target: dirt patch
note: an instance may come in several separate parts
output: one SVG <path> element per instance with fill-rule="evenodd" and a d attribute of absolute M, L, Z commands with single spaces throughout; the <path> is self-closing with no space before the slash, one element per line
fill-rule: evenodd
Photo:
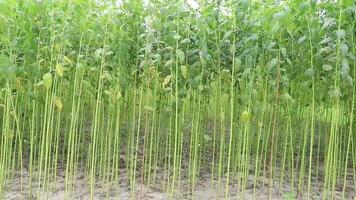
<path fill-rule="evenodd" d="M 198 179 L 193 194 L 190 190 L 189 185 L 189 181 L 184 179 L 180 181 L 179 191 L 175 191 L 173 194 L 169 191 L 170 187 L 165 187 L 166 189 L 162 189 L 163 184 L 153 184 L 148 187 L 146 185 L 136 184 L 134 192 L 130 192 L 128 181 L 125 174 L 122 173 L 117 183 L 96 183 L 93 199 L 106 199 L 110 200 L 119 199 L 126 200 L 130 199 L 159 200 L 165 200 L 170 198 L 180 200 L 191 199 L 208 200 L 225 199 L 225 180 L 217 181 L 211 181 L 208 174 Z M 73 199 L 90 199 L 90 191 L 89 182 L 83 172 L 78 172 L 73 180 L 73 184 L 68 188 L 65 187 L 65 179 L 61 171 L 55 182 L 51 181 L 46 189 L 38 189 L 38 182 L 35 177 L 30 187 L 30 178 L 28 172 L 16 173 L 8 182 L 5 189 L 4 199 L 10 200 L 25 199 L 48 199 L 52 200 Z M 232 179 L 229 188 L 228 199 L 268 199 L 268 195 L 271 191 L 271 200 L 280 200 L 307 199 L 301 194 L 297 195 L 293 193 L 291 185 L 286 180 L 281 186 L 278 182 L 274 182 L 273 188 L 269 190 L 267 178 L 261 178 L 257 187 L 254 190 L 254 183 L 252 174 L 245 183 L 243 192 L 237 183 L 238 181 Z M 322 185 L 315 179 L 313 179 L 310 199 L 322 199 Z M 351 182 L 346 189 L 346 199 L 355 199 L 355 188 Z M 334 195 L 334 199 L 341 199 L 342 192 L 342 188 L 336 188 Z"/>

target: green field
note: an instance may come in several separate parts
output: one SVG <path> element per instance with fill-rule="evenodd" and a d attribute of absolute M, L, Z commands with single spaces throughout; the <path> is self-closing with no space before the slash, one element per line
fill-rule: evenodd
<path fill-rule="evenodd" d="M 356 199 L 356 121 L 355 117 L 356 75 L 356 2 L 352 0 L 319 1 L 285 0 L 121 0 L 0 0 L 0 199 L 267 199 Z"/>

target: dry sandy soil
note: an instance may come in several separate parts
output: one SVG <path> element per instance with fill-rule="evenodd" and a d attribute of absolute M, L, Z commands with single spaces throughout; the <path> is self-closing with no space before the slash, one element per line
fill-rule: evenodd
<path fill-rule="evenodd" d="M 33 192 L 30 196 L 29 191 L 29 176 L 27 172 L 23 172 L 21 177 L 19 173 L 9 180 L 5 188 L 5 194 L 3 197 L 8 200 L 22 199 L 26 200 L 35 199 L 63 200 L 66 196 L 63 172 L 57 179 L 57 184 L 50 183 L 47 191 L 38 193 Z M 103 199 L 120 199 L 124 200 L 129 199 L 162 200 L 169 199 L 169 192 L 163 191 L 159 185 L 153 185 L 148 188 L 143 185 L 137 184 L 137 188 L 135 193 L 130 193 L 128 186 L 126 176 L 122 177 L 116 186 L 110 186 L 103 184 L 97 184 L 96 187 L 94 198 L 99 200 Z M 188 194 L 188 185 L 186 180 L 182 180 L 181 183 L 180 191 L 175 193 L 173 199 L 181 200 L 186 199 L 211 200 L 224 199 L 224 189 L 219 189 L 218 184 L 210 181 L 207 174 L 207 177 L 202 176 L 197 182 L 195 194 Z M 260 186 L 256 190 L 254 196 L 253 183 L 253 179 L 251 175 L 247 183 L 245 192 L 243 194 L 236 192 L 238 191 L 236 181 L 231 181 L 233 182 L 230 186 L 229 199 L 244 199 L 248 200 L 253 199 L 267 199 L 268 193 L 268 179 L 262 179 Z M 90 199 L 90 194 L 88 186 L 88 181 L 82 173 L 77 173 L 76 176 L 72 195 L 68 199 Z M 272 200 L 279 200 L 306 199 L 306 198 L 299 195 L 295 198 L 291 197 L 291 184 L 285 183 L 280 188 L 276 182 L 272 192 Z M 322 199 L 322 187 L 319 183 L 319 181 L 314 179 L 312 185 L 312 190 L 311 199 Z M 356 200 L 355 196 L 356 194 L 355 186 L 351 183 L 346 189 L 346 199 Z M 336 188 L 335 195 L 335 199 L 341 199 L 341 194 L 342 188 Z M 37 187 L 34 181 L 32 188 L 36 191 Z"/>

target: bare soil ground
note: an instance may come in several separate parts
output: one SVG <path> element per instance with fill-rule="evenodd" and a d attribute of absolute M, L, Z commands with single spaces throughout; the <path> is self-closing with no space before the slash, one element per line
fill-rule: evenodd
<path fill-rule="evenodd" d="M 48 189 L 45 191 L 29 193 L 29 173 L 23 172 L 21 177 L 19 173 L 15 174 L 5 187 L 5 194 L 3 197 L 7 200 L 13 200 L 22 199 L 26 200 L 35 199 L 48 199 L 52 200 L 73 199 L 90 199 L 89 181 L 85 178 L 84 173 L 77 173 L 74 180 L 73 191 L 71 194 L 65 193 L 65 184 L 64 173 L 60 172 L 61 175 L 57 177 L 56 184 L 53 182 L 50 183 Z M 128 185 L 128 181 L 123 174 L 119 181 L 115 186 L 106 184 L 96 184 L 94 199 L 101 200 L 109 200 L 120 199 L 124 200 L 133 199 L 156 200 L 163 200 L 170 199 L 170 192 L 162 190 L 163 183 L 160 185 L 150 185 L 150 187 L 143 185 L 137 184 L 135 193 L 130 192 Z M 226 183 L 223 179 L 220 185 L 215 181 L 211 181 L 208 174 L 199 178 L 196 185 L 194 194 L 189 194 L 188 180 L 181 180 L 179 192 L 176 191 L 172 199 L 183 200 L 189 199 L 208 200 L 224 199 L 225 195 L 225 191 L 223 187 Z M 253 175 L 248 178 L 244 192 L 239 192 L 237 182 L 238 181 L 232 180 L 229 189 L 228 199 L 268 199 L 269 190 L 268 187 L 268 179 L 264 178 L 260 179 L 260 183 L 256 189 L 253 188 Z M 297 195 L 293 197 L 292 192 L 291 185 L 286 182 L 281 185 L 277 182 L 274 182 L 274 186 L 271 191 L 271 200 L 278 200 L 307 199 L 306 193 Z M 310 199 L 322 199 L 322 183 L 314 178 L 312 181 L 312 189 Z M 354 200 L 356 193 L 355 185 L 349 182 L 346 192 L 346 199 Z M 342 188 L 336 188 L 334 199 L 341 199 L 342 192 Z M 32 186 L 33 191 L 37 191 L 37 185 L 35 180 Z"/>

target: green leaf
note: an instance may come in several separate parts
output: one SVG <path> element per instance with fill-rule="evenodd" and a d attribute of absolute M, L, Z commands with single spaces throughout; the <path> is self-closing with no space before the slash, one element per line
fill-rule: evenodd
<path fill-rule="evenodd" d="M 186 38 L 182 40 L 181 43 L 182 44 L 186 44 L 190 42 L 190 39 L 188 38 Z"/>
<path fill-rule="evenodd" d="M 105 80 L 112 81 L 112 77 L 110 73 L 108 71 L 104 71 L 101 77 L 104 81 Z"/>
<path fill-rule="evenodd" d="M 183 63 L 185 59 L 185 55 L 183 51 L 179 49 L 176 51 L 177 55 L 178 58 L 180 63 Z"/>
<path fill-rule="evenodd" d="M 113 54 L 115 53 L 111 51 L 110 51 L 105 51 L 105 56 L 109 56 Z"/>
<path fill-rule="evenodd" d="M 209 135 L 205 134 L 204 133 L 204 137 L 203 135 L 205 141 L 208 142 L 212 140 L 212 139 Z"/>
<path fill-rule="evenodd" d="M 282 55 L 285 57 L 287 53 L 286 48 L 282 47 L 281 50 Z"/>
<path fill-rule="evenodd" d="M 333 68 L 331 65 L 325 64 L 322 66 L 322 69 L 325 71 L 331 71 Z"/>
<path fill-rule="evenodd" d="M 57 64 L 56 68 L 56 72 L 59 77 L 63 77 L 64 73 L 64 68 L 61 64 Z"/>
<path fill-rule="evenodd" d="M 303 43 L 306 39 L 308 37 L 305 36 L 303 36 L 299 38 L 298 41 L 299 44 Z"/>
<path fill-rule="evenodd" d="M 296 198 L 296 194 L 292 192 L 287 192 L 282 194 L 283 200 L 295 200 Z"/>
<path fill-rule="evenodd" d="M 233 56 L 235 54 L 236 50 L 236 45 L 234 44 L 233 43 L 230 47 L 230 52 Z"/>
<path fill-rule="evenodd" d="M 243 111 L 241 115 L 241 121 L 243 122 L 247 122 L 251 120 L 251 113 L 248 111 Z"/>
<path fill-rule="evenodd" d="M 246 40 L 247 41 L 245 42 L 254 41 L 258 39 L 258 34 L 253 34 L 247 38 Z"/>
<path fill-rule="evenodd" d="M 145 50 L 147 54 L 150 54 L 152 51 L 152 44 L 150 43 L 146 45 Z"/>
<path fill-rule="evenodd" d="M 308 2 L 304 2 L 300 4 L 299 8 L 301 11 L 305 11 L 310 7 L 310 3 Z"/>
<path fill-rule="evenodd" d="M 173 63 L 173 59 L 171 59 L 167 61 L 166 62 L 164 66 L 167 67 L 172 65 Z"/>
<path fill-rule="evenodd" d="M 238 69 L 241 65 L 241 60 L 240 59 L 236 57 L 235 60 L 235 65 Z"/>
<path fill-rule="evenodd" d="M 232 31 L 229 31 L 225 33 L 222 39 L 222 41 L 224 41 L 228 39 L 232 33 Z"/>
<path fill-rule="evenodd" d="M 168 85 L 171 81 L 172 77 L 173 76 L 170 75 L 166 76 L 163 82 L 163 86 L 164 88 L 168 86 Z"/>
<path fill-rule="evenodd" d="M 181 71 L 184 78 L 187 79 L 188 75 L 188 70 L 186 66 L 181 66 Z"/>
<path fill-rule="evenodd" d="M 52 75 L 49 73 L 45 73 L 47 74 L 44 74 L 42 79 L 43 81 L 43 83 L 47 90 L 48 89 L 52 86 L 53 79 L 52 81 Z"/>
<path fill-rule="evenodd" d="M 101 48 L 97 49 L 95 51 L 95 57 L 96 59 L 100 59 L 103 52 L 103 49 Z"/>
<path fill-rule="evenodd" d="M 345 30 L 341 29 L 339 30 L 338 31 L 337 29 L 336 34 L 339 39 L 343 39 L 345 36 Z"/>
<path fill-rule="evenodd" d="M 176 40 L 180 40 L 181 36 L 178 34 L 174 34 L 173 38 Z"/>
<path fill-rule="evenodd" d="M 276 42 L 273 42 L 272 40 L 272 42 L 268 44 L 266 48 L 269 50 L 272 50 L 273 48 L 276 44 Z"/>
<path fill-rule="evenodd" d="M 278 63 L 278 59 L 276 58 L 274 58 L 270 60 L 269 65 L 268 63 L 269 68 L 271 68 L 275 67 Z"/>
<path fill-rule="evenodd" d="M 326 18 L 324 23 L 322 27 L 322 29 L 326 29 L 329 28 L 335 24 L 337 23 L 335 23 L 336 19 L 334 18 Z"/>
<path fill-rule="evenodd" d="M 304 75 L 308 78 L 312 78 L 314 75 L 314 70 L 312 68 L 308 68 L 305 72 Z"/>
<path fill-rule="evenodd" d="M 330 89 L 329 94 L 331 99 L 334 100 L 335 100 L 341 97 L 342 95 L 341 91 L 337 88 L 335 88 L 331 90 Z"/>
<path fill-rule="evenodd" d="M 57 109 L 61 112 L 63 111 L 63 104 L 60 98 L 56 96 L 54 100 L 54 103 Z"/>
<path fill-rule="evenodd" d="M 280 29 L 280 25 L 276 23 L 277 24 L 274 24 L 271 31 L 274 33 L 280 32 L 279 31 Z"/>
<path fill-rule="evenodd" d="M 331 37 L 327 37 L 325 38 L 318 43 L 320 44 L 325 44 L 330 43 L 333 39 Z"/>
<path fill-rule="evenodd" d="M 39 80 L 39 82 L 34 85 L 36 86 L 40 86 L 44 85 L 44 83 L 42 79 L 40 82 Z"/>
<path fill-rule="evenodd" d="M 284 99 L 288 101 L 293 100 L 292 96 L 288 93 L 286 93 L 283 95 Z"/>
<path fill-rule="evenodd" d="M 341 43 L 340 46 L 340 51 L 342 55 L 346 55 L 348 53 L 349 49 L 348 45 L 344 43 Z"/>
<path fill-rule="evenodd" d="M 85 70 L 85 68 L 83 64 L 82 63 L 78 63 L 76 66 L 76 69 L 79 75 L 83 74 Z"/>
<path fill-rule="evenodd" d="M 341 63 L 340 74 L 341 72 L 342 77 L 344 77 L 344 78 L 348 76 L 349 74 L 350 69 L 349 64 L 347 59 L 343 59 Z"/>

